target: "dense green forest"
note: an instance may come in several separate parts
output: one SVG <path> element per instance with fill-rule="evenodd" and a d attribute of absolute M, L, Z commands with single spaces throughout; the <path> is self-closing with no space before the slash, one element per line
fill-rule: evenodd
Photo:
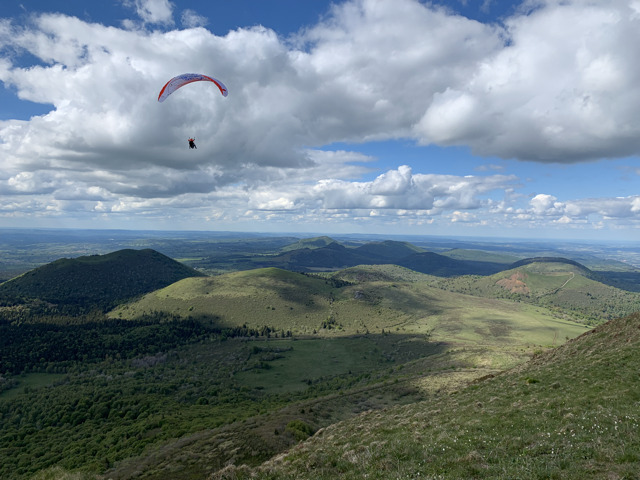
<path fill-rule="evenodd" d="M 164 320 L 160 323 L 148 321 L 71 325 L 39 325 L 3 326 L 3 368 L 21 371 L 20 375 L 3 375 L 4 393 L 0 394 L 0 418 L 2 425 L 0 452 L 4 459 L 0 468 L 0 478 L 25 478 L 52 465 L 60 465 L 66 469 L 102 472 L 127 459 L 142 455 L 148 447 L 275 412 L 291 404 L 385 381 L 396 363 L 389 358 L 394 344 L 384 337 L 368 338 L 342 345 L 324 346 L 323 350 L 336 348 L 343 355 L 370 358 L 361 364 L 349 360 L 352 370 L 334 366 L 301 372 L 284 387 L 273 390 L 261 385 L 259 377 L 281 359 L 292 354 L 301 355 L 310 348 L 306 342 L 266 327 L 259 331 L 246 328 L 220 329 L 199 320 Z M 245 451 L 242 458 L 249 463 L 260 462 L 330 422 L 338 413 L 309 410 L 273 427 L 267 442 L 254 442 L 254 447 Z M 425 345 L 408 351 L 403 360 L 417 359 L 439 351 L 437 346 Z M 221 456 L 218 462 L 195 466 L 199 475 L 222 467 L 229 457 Z M 393 390 L 401 403 L 415 398 L 416 391 Z M 259 375 L 253 381 L 247 375 Z M 242 429 L 240 435 L 251 435 Z"/>
<path fill-rule="evenodd" d="M 288 332 L 275 332 L 271 327 L 266 326 L 259 330 L 249 328 L 245 325 L 233 327 L 221 327 L 216 324 L 215 319 L 193 318 L 182 319 L 163 313 L 157 313 L 131 321 L 104 319 L 100 321 L 84 322 L 79 324 L 69 323 L 38 322 L 32 319 L 31 323 L 20 324 L 4 321 L 0 322 L 0 373 L 7 375 L 34 372 L 60 373 L 77 362 L 95 362 L 110 358 L 126 359 L 161 352 L 184 345 L 212 338 L 222 339 L 237 337 L 252 338 L 262 336 L 281 335 L 285 336 Z"/>

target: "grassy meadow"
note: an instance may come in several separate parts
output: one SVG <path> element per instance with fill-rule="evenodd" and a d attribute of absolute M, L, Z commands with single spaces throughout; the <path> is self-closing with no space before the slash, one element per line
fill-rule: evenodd
<path fill-rule="evenodd" d="M 396 280 L 380 275 L 371 277 L 375 269 L 368 267 L 366 281 L 346 283 L 342 280 L 311 276 L 272 268 L 230 273 L 213 277 L 188 278 L 144 296 L 136 301 L 117 308 L 109 314 L 114 318 L 132 319 L 156 311 L 168 312 L 185 317 L 209 316 L 226 326 L 245 324 L 252 328 L 271 327 L 277 333 L 290 331 L 295 336 L 315 335 L 320 337 L 358 335 L 366 333 L 393 333 L 430 336 L 431 341 L 468 344 L 505 345 L 534 344 L 544 346 L 557 345 L 584 332 L 585 327 L 560 316 L 544 307 L 492 298 L 481 298 L 435 288 L 429 282 Z"/>
<path fill-rule="evenodd" d="M 212 479 L 308 479 L 413 478 L 448 479 L 636 479 L 640 470 L 640 417 L 638 410 L 640 391 L 637 374 L 640 367 L 637 351 L 640 340 L 640 316 L 635 315 L 608 323 L 556 349 L 537 355 L 532 361 L 490 378 L 472 383 L 460 391 L 433 394 L 421 402 L 380 411 L 371 411 L 321 430 L 310 440 L 254 469 L 246 467 L 229 467 L 217 473 Z"/>

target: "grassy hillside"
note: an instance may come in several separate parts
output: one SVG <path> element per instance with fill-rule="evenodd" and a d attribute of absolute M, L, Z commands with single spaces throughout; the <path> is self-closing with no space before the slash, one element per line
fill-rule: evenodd
<path fill-rule="evenodd" d="M 372 281 L 405 282 L 433 282 L 438 278 L 403 267 L 391 264 L 384 265 L 359 265 L 328 274 L 332 278 L 352 283 L 363 283 Z"/>
<path fill-rule="evenodd" d="M 0 300 L 10 304 L 28 302 L 35 299 L 59 305 L 73 305 L 81 308 L 104 307 L 112 306 L 116 303 L 165 286 L 187 277 L 201 276 L 202 274 L 153 250 L 138 250 L 126 249 L 104 255 L 96 255 L 80 257 L 72 259 L 61 259 L 30 271 L 0 285 Z"/>
<path fill-rule="evenodd" d="M 462 277 L 441 280 L 437 283 L 441 288 L 486 298 L 504 298 L 546 307 L 575 319 L 582 319 L 585 323 L 593 324 L 627 315 L 640 310 L 640 294 L 610 286 L 593 279 L 589 270 L 579 264 L 568 261 L 542 261 L 523 262 L 522 266 L 485 277 Z"/>
<path fill-rule="evenodd" d="M 584 327 L 558 317 L 546 309 L 499 299 L 481 299 L 435 288 L 422 281 L 387 280 L 381 272 L 389 271 L 389 267 L 367 267 L 366 282 L 348 283 L 339 277 L 349 278 L 351 270 L 329 278 L 316 277 L 273 268 L 231 273 L 214 277 L 186 279 L 144 296 L 135 302 L 116 308 L 109 314 L 112 318 L 133 319 L 154 312 L 162 312 L 185 317 L 215 317 L 220 324 L 226 326 L 246 325 L 251 328 L 272 327 L 277 332 L 291 332 L 295 335 L 339 336 L 386 332 L 427 335 L 438 341 L 507 345 L 523 344 L 523 332 L 527 333 L 525 344 L 552 345 L 583 333 Z M 395 272 L 404 271 L 398 267 L 393 267 Z"/>
<path fill-rule="evenodd" d="M 233 377 L 241 382 L 240 390 L 276 395 L 279 390 L 290 402 L 287 406 L 237 421 L 219 428 L 201 430 L 155 448 L 150 448 L 140 457 L 121 462 L 108 472 L 107 477 L 114 479 L 135 478 L 135 472 L 144 471 L 144 479 L 184 478 L 203 479 L 229 463 L 259 465 L 263 461 L 293 447 L 314 432 L 347 418 L 371 410 L 383 411 L 393 406 L 415 403 L 436 392 L 454 391 L 473 379 L 492 374 L 517 362 L 517 352 L 505 353 L 504 357 L 483 354 L 479 349 L 449 350 L 441 346 L 422 344 L 411 338 L 394 335 L 369 335 L 350 339 L 300 340 L 272 340 L 252 346 L 271 348 L 260 353 L 264 358 L 278 356 L 268 362 L 269 368 L 253 368 Z M 388 356 L 399 347 L 405 353 L 401 358 Z M 301 376 L 307 368 L 312 371 L 306 378 Z M 355 364 L 361 370 L 351 372 Z M 286 350 L 285 345 L 293 346 L 292 350 Z"/>
<path fill-rule="evenodd" d="M 609 322 L 558 348 L 538 356 L 525 365 L 471 385 L 454 394 L 436 395 L 416 404 L 380 411 L 372 411 L 317 432 L 313 438 L 255 469 L 229 467 L 210 478 L 215 479 L 248 478 L 279 479 L 390 478 L 513 479 L 565 478 L 569 479 L 636 478 L 640 469 L 640 416 L 638 409 L 640 389 L 636 374 L 640 368 L 640 315 Z"/>

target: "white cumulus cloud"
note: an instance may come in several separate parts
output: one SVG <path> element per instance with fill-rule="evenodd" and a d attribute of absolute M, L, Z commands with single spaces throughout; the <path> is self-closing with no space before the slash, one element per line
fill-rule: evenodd
<path fill-rule="evenodd" d="M 133 8 L 144 23 L 155 24 L 173 24 L 173 3 L 168 0 L 123 0 L 123 4 L 132 8 Z"/>
<path fill-rule="evenodd" d="M 520 180 L 508 175 L 448 176 L 417 173 L 408 164 L 378 172 L 371 156 L 330 146 L 344 142 L 356 144 L 379 140 L 398 140 L 445 146 L 462 145 L 483 156 L 538 162 L 568 163 L 640 155 L 640 65 L 633 45 L 640 45 L 640 17 L 636 1 L 538 0 L 498 25 L 483 24 L 418 0 L 354 0 L 335 5 L 319 23 L 286 40 L 265 27 L 239 28 L 219 37 L 203 27 L 207 20 L 194 10 L 181 11 L 181 29 L 159 30 L 144 25 L 172 27 L 175 5 L 167 0 L 123 0 L 143 22 L 122 28 L 92 23 L 61 14 L 35 14 L 26 25 L 0 19 L 0 81 L 22 99 L 52 105 L 51 112 L 25 120 L 0 121 L 0 174 L 1 210 L 31 214 L 62 211 L 136 213 L 153 218 L 169 211 L 188 211 L 191 218 L 238 218 L 250 210 L 252 216 L 267 212 L 305 213 L 310 222 L 333 221 L 351 209 L 355 219 L 380 218 L 390 211 L 414 212 L 416 222 L 432 222 L 434 216 L 448 214 L 457 222 L 473 223 L 497 211 L 506 218 L 554 217 L 560 219 L 609 218 L 638 220 L 638 197 L 562 200 L 540 193 L 525 204 L 512 190 L 522 188 Z M 207 73 L 223 81 L 230 90 L 226 98 L 210 85 L 195 83 L 176 92 L 162 105 L 156 101 L 161 86 L 175 74 L 192 71 Z M 185 149 L 188 136 L 196 136 L 198 150 Z M 23 203 L 25 195 L 33 195 L 31 203 Z"/>

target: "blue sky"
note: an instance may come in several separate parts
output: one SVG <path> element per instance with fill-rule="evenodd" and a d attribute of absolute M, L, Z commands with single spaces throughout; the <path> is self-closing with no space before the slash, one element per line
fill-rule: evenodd
<path fill-rule="evenodd" d="M 333 233 L 382 233 L 502 237 L 637 240 L 640 226 L 640 73 L 635 46 L 640 44 L 640 6 L 637 1 L 529 0 L 522 2 L 458 0 L 423 2 L 416 0 L 251 0 L 219 1 L 117 0 L 90 2 L 71 0 L 6 0 L 0 18 L 0 226 L 173 229 Z M 204 73 L 224 81 L 230 92 L 226 98 L 205 82 L 190 84 L 159 104 L 156 95 L 167 80 L 182 72 Z M 185 139 L 195 135 L 198 150 L 189 150 Z"/>

